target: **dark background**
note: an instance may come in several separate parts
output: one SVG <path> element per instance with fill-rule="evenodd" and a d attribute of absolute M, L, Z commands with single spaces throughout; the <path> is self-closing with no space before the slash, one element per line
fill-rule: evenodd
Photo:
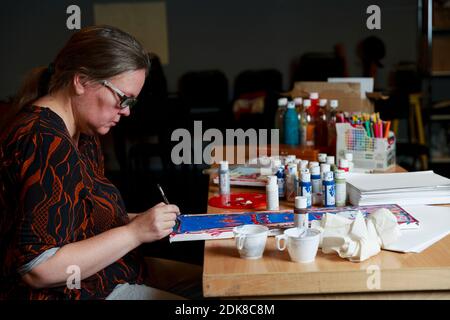
<path fill-rule="evenodd" d="M 265 0 L 165 0 L 167 16 L 169 63 L 158 68 L 157 60 L 153 65 L 150 79 L 143 91 L 140 105 L 131 117 L 103 138 L 106 161 L 107 175 L 120 189 L 130 212 L 141 212 L 162 200 L 155 186 L 157 182 L 163 186 L 170 201 L 179 205 L 183 213 L 206 213 L 208 177 L 201 172 L 207 165 L 173 165 L 170 160 L 170 133 L 177 128 L 191 128 L 193 120 L 204 120 L 204 127 L 270 127 L 276 99 L 280 93 L 291 89 L 295 64 L 303 54 L 319 53 L 327 57 L 333 56 L 335 46 L 339 44 L 347 61 L 347 76 L 362 76 L 362 64 L 357 55 L 357 44 L 368 36 L 376 36 L 384 42 L 386 53 L 375 80 L 376 90 L 388 93 L 393 92 L 392 75 L 400 63 L 426 70 L 421 49 L 421 25 L 419 5 L 422 1 L 412 0 L 369 1 L 363 0 L 324 0 L 310 1 L 288 0 L 269 1 Z M 81 9 L 82 27 L 94 24 L 93 3 L 109 3 L 138 2 L 120 0 L 98 1 L 74 1 L 58 0 L 28 1 L 2 1 L 0 16 L 0 100 L 6 101 L 14 95 L 27 71 L 36 66 L 48 65 L 73 32 L 66 29 L 66 7 L 76 3 Z M 246 70 L 275 70 L 274 82 L 267 88 L 262 85 L 267 93 L 267 109 L 272 110 L 262 118 L 236 123 L 230 112 L 231 104 L 238 94 L 236 87 L 239 75 Z M 429 146 L 438 139 L 439 130 L 433 129 L 427 111 L 433 103 L 450 98 L 450 76 L 432 77 L 426 74 L 414 72 L 403 78 L 414 79 L 401 94 L 408 94 L 408 90 L 422 91 L 427 144 L 424 152 L 430 154 Z M 182 259 L 195 262 L 202 258 L 201 250 L 191 250 L 193 246 L 202 247 L 200 242 L 168 245 L 166 239 L 158 246 L 148 246 L 149 253 L 165 256 L 175 250 Z M 382 110 L 393 109 L 401 115 L 398 142 L 407 144 L 406 150 L 417 150 L 409 147 L 410 139 L 404 95 L 389 105 L 376 106 Z M 381 30 L 368 30 L 366 26 L 366 9 L 372 3 L 381 7 Z M 402 154 L 399 147 L 398 162 L 410 170 L 420 169 L 414 161 L 418 154 Z M 429 161 L 429 167 L 449 177 L 450 162 L 436 163 Z M 188 85 L 198 82 L 206 90 L 199 92 Z M 257 91 L 262 88 L 252 87 L 248 91 Z M 442 140 L 445 145 L 448 149 L 449 140 Z M 204 73 L 187 74 L 200 71 Z"/>

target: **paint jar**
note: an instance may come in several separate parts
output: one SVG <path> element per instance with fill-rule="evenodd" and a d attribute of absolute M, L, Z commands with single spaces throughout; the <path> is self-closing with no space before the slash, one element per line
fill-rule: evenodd
<path fill-rule="evenodd" d="M 334 207 L 336 203 L 335 200 L 335 188 L 334 175 L 332 171 L 330 171 L 324 173 L 322 185 L 323 203 L 324 207 Z"/>
<path fill-rule="evenodd" d="M 322 203 L 322 190 L 321 183 L 320 168 L 317 166 L 310 168 L 311 172 L 311 176 L 312 192 L 312 204 L 315 205 L 321 205 Z"/>
<path fill-rule="evenodd" d="M 307 160 L 302 160 L 300 164 L 300 169 L 303 169 L 308 167 L 308 165 L 309 161 Z"/>
<path fill-rule="evenodd" d="M 324 179 L 324 175 L 325 173 L 330 171 L 331 169 L 331 168 L 330 164 L 322 163 L 320 166 L 321 177 L 322 181 Z"/>
<path fill-rule="evenodd" d="M 333 156 L 327 156 L 327 161 L 326 163 L 330 165 L 330 171 L 335 172 L 338 168 L 335 162 L 335 157 Z"/>
<path fill-rule="evenodd" d="M 320 99 L 319 102 L 319 108 L 317 117 L 316 121 L 315 134 L 315 145 L 319 147 L 327 147 L 328 145 L 328 135 L 327 112 L 326 108 L 327 104 L 327 99 Z"/>
<path fill-rule="evenodd" d="M 318 159 L 319 163 L 326 163 L 327 159 L 327 154 L 325 153 L 319 153 L 318 155 Z"/>
<path fill-rule="evenodd" d="M 309 221 L 308 212 L 306 211 L 307 207 L 307 204 L 308 200 L 306 196 L 298 196 L 295 198 L 294 217 L 294 226 L 300 228 L 308 228 L 309 226 Z"/>
<path fill-rule="evenodd" d="M 303 168 L 300 170 L 300 174 L 306 173 L 310 173 L 309 169 L 307 168 Z"/>
<path fill-rule="evenodd" d="M 347 172 L 349 171 L 349 165 L 348 160 L 344 159 L 340 159 L 339 164 L 339 168 L 337 169 Z"/>
<path fill-rule="evenodd" d="M 349 172 L 353 171 L 354 167 L 353 158 L 353 154 L 351 153 L 347 153 L 345 154 L 345 158 L 348 162 L 349 166 Z"/>
<path fill-rule="evenodd" d="M 305 99 L 304 101 L 303 99 L 303 107 L 301 111 L 299 126 L 299 128 L 300 134 L 299 132 L 300 140 L 300 145 L 302 146 L 306 146 L 307 144 L 307 132 L 309 119 L 308 118 L 308 109 L 311 105 L 311 101 L 309 99 Z"/>
<path fill-rule="evenodd" d="M 317 103 L 314 105 L 312 100 L 305 100 L 303 105 L 306 105 L 306 101 L 310 101 L 310 105 L 307 109 L 306 116 L 307 120 L 306 137 L 306 146 L 310 146 L 311 147 L 315 145 L 315 128 L 316 124 L 317 108 Z"/>
<path fill-rule="evenodd" d="M 278 170 L 276 174 L 277 178 L 278 190 L 279 198 L 282 198 L 282 200 L 285 196 L 286 191 L 285 176 L 284 166 L 282 165 L 278 167 Z"/>
<path fill-rule="evenodd" d="M 346 182 L 345 175 L 346 177 L 346 172 L 342 170 L 338 170 L 336 174 L 335 182 L 336 194 L 336 206 L 338 207 L 345 206 L 346 204 Z"/>
<path fill-rule="evenodd" d="M 314 119 L 317 117 L 319 106 L 319 96 L 318 92 L 311 92 L 309 96 L 309 100 L 311 101 L 311 106 L 309 112 L 309 113 Z"/>
<path fill-rule="evenodd" d="M 285 159 L 286 159 L 285 162 L 286 165 L 290 163 L 291 163 L 295 162 L 296 158 L 296 156 L 294 155 L 287 155 Z"/>
<path fill-rule="evenodd" d="M 276 175 L 277 172 L 281 165 L 281 160 L 279 159 L 273 159 L 271 160 L 271 164 L 272 174 L 275 175 Z"/>
<path fill-rule="evenodd" d="M 297 112 L 295 108 L 295 103 L 292 101 L 287 104 L 287 110 L 284 117 L 284 138 L 285 144 L 290 145 L 299 145 L 299 128 L 298 117 Z"/>
<path fill-rule="evenodd" d="M 303 98 L 301 97 L 297 97 L 293 99 L 297 113 L 298 122 L 299 126 L 298 135 L 299 139 L 299 143 L 301 144 L 302 138 L 302 133 L 301 126 L 303 107 Z"/>
<path fill-rule="evenodd" d="M 327 164 L 330 164 L 330 166 L 335 164 L 335 157 L 333 156 L 327 156 L 326 161 Z"/>
<path fill-rule="evenodd" d="M 309 168 L 311 171 L 311 168 L 316 166 L 319 167 L 319 162 L 315 161 L 310 161 L 309 164 Z"/>
<path fill-rule="evenodd" d="M 301 173 L 301 180 L 300 184 L 301 190 L 301 195 L 307 198 L 307 208 L 310 208 L 312 205 L 312 192 L 311 175 L 310 173 L 305 171 Z M 307 170 L 309 169 L 304 169 Z"/>
<path fill-rule="evenodd" d="M 297 97 L 292 100 L 294 101 L 296 108 L 296 110 L 299 116 L 298 118 L 300 122 L 300 114 L 302 107 L 303 102 L 303 98 L 301 97 Z"/>
<path fill-rule="evenodd" d="M 328 118 L 328 146 L 331 147 L 335 147 L 336 145 L 336 117 L 338 104 L 338 100 L 330 100 Z"/>
<path fill-rule="evenodd" d="M 219 192 L 221 196 L 224 196 L 225 200 L 223 201 L 228 202 L 229 202 L 230 192 L 230 177 L 228 161 L 221 161 L 220 163 L 219 176 Z"/>
<path fill-rule="evenodd" d="M 275 129 L 279 129 L 279 136 L 282 140 L 284 143 L 284 117 L 286 112 L 288 101 L 288 99 L 283 97 L 278 99 L 278 107 L 275 116 Z"/>
<path fill-rule="evenodd" d="M 286 176 L 286 200 L 292 202 L 294 202 L 297 191 L 298 180 L 297 165 L 294 163 L 290 163 L 288 166 L 288 172 Z"/>
<path fill-rule="evenodd" d="M 279 210 L 279 197 L 277 180 L 277 176 L 268 176 L 268 179 L 266 187 L 266 194 L 267 210 Z"/>

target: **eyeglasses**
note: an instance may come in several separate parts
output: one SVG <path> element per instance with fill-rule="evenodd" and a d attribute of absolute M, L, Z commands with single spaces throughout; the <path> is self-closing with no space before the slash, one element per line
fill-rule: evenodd
<path fill-rule="evenodd" d="M 104 80 L 100 82 L 103 86 L 107 87 L 117 94 L 119 96 L 120 100 L 120 106 L 123 110 L 124 109 L 128 107 L 131 109 L 137 102 L 137 99 L 133 97 L 130 97 L 126 95 L 119 89 L 113 85 L 113 84 L 106 80 Z"/>

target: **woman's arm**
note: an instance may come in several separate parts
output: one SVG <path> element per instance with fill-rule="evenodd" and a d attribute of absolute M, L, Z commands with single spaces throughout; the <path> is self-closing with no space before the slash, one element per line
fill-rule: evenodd
<path fill-rule="evenodd" d="M 23 276 L 23 280 L 32 287 L 37 288 L 51 287 L 65 285 L 69 274 L 66 273 L 67 267 L 74 265 L 79 267 L 81 272 L 81 279 L 84 279 L 92 275 L 116 261 L 140 244 L 130 228 L 126 225 L 121 227 L 115 228 L 88 239 L 66 245 L 59 249 L 53 257 L 37 266 Z"/>
<path fill-rule="evenodd" d="M 128 217 L 130 221 L 130 222 L 137 216 L 139 215 L 135 213 L 128 213 Z"/>
<path fill-rule="evenodd" d="M 25 274 L 22 278 L 27 284 L 34 288 L 41 288 L 65 285 L 68 278 L 71 274 L 65 273 L 68 267 L 74 265 L 79 267 L 81 272 L 81 280 L 85 279 L 110 265 L 141 244 L 147 242 L 151 242 L 162 238 L 170 234 L 174 225 L 177 214 L 179 214 L 179 210 L 177 206 L 160 203 L 142 214 L 137 215 L 129 224 L 112 229 L 88 239 L 66 245 L 57 251 L 56 254 L 46 261 L 38 265 L 29 272 Z"/>

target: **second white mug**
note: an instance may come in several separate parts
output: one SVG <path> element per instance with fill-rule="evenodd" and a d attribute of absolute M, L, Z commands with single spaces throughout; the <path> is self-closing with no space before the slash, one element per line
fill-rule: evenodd
<path fill-rule="evenodd" d="M 320 231 L 315 229 L 290 228 L 284 231 L 284 234 L 276 236 L 276 242 L 278 250 L 282 251 L 288 248 L 289 255 L 292 261 L 304 263 L 314 262 L 318 250 L 320 238 Z M 307 232 L 303 236 L 302 235 L 303 232 Z"/>

